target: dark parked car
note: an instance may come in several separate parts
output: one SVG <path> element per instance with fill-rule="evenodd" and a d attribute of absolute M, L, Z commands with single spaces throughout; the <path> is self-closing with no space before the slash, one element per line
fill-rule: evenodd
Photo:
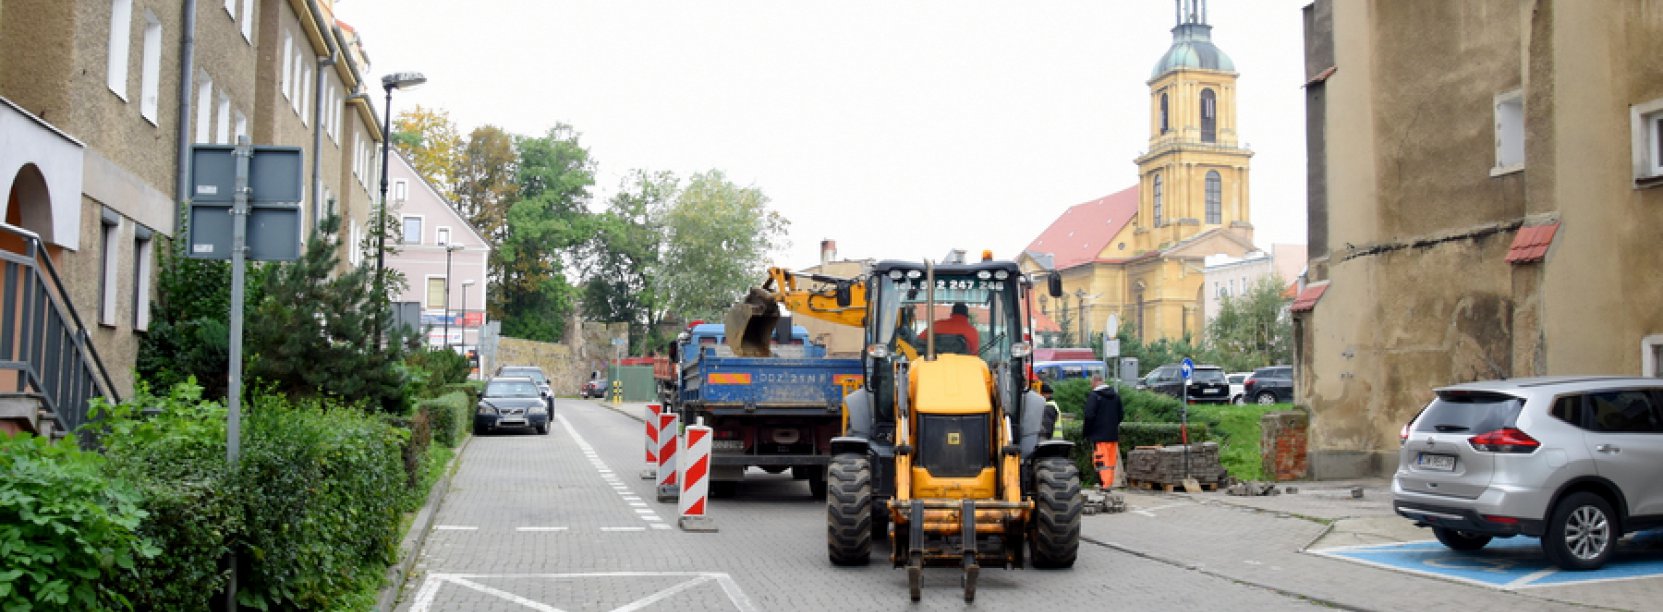
<path fill-rule="evenodd" d="M 1259 368 L 1243 384 L 1245 396 L 1251 401 L 1264 405 L 1279 403 L 1289 403 L 1293 401 L 1292 366 L 1285 365 Z"/>
<path fill-rule="evenodd" d="M 539 366 L 506 365 L 499 368 L 496 377 L 527 377 L 533 380 L 546 403 L 549 410 L 553 410 L 554 399 L 550 382 L 548 378 Z"/>
<path fill-rule="evenodd" d="M 474 428 L 475 434 L 481 434 L 497 429 L 513 427 L 534 429 L 538 434 L 548 434 L 552 415 L 534 380 L 527 377 L 497 377 L 488 380 L 476 410 Z"/>
<path fill-rule="evenodd" d="M 1195 402 L 1205 402 L 1226 403 L 1230 401 L 1230 386 L 1222 368 L 1208 365 L 1196 365 L 1187 392 L 1189 400 Z M 1176 398 L 1182 398 L 1186 392 L 1180 364 L 1167 364 L 1157 368 L 1145 377 L 1141 386 L 1145 389 L 1166 394 Z"/>

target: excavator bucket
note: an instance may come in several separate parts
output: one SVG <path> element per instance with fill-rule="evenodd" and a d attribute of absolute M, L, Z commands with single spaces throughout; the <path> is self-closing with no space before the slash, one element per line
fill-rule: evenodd
<path fill-rule="evenodd" d="M 770 339 L 780 319 L 779 309 L 772 294 L 762 288 L 752 288 L 745 299 L 732 306 L 724 319 L 726 342 L 737 357 L 770 357 Z"/>

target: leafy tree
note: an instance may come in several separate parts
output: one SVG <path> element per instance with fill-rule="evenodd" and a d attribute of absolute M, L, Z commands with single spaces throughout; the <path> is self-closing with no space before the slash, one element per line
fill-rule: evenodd
<path fill-rule="evenodd" d="M 737 186 L 716 169 L 693 176 L 666 215 L 666 262 L 660 273 L 667 302 L 671 310 L 689 318 L 713 317 L 725 311 L 749 288 L 761 280 L 770 250 L 785 246 L 785 232 L 789 222 L 777 212 L 769 209 L 767 196 L 758 188 Z"/>
<path fill-rule="evenodd" d="M 469 135 L 454 172 L 456 183 L 454 206 L 488 240 L 499 241 L 505 236 L 507 211 L 518 195 L 517 172 L 518 159 L 512 135 L 496 126 L 486 125 L 474 129 Z"/>
<path fill-rule="evenodd" d="M 576 292 L 566 278 L 564 258 L 570 250 L 586 240 L 591 230 L 585 205 L 594 182 L 595 164 L 579 141 L 579 134 L 568 125 L 559 124 L 540 137 L 524 137 L 517 139 L 519 199 L 507 209 L 506 230 L 491 262 L 493 284 L 491 311 L 494 317 L 503 322 L 503 335 L 536 340 L 559 341 L 564 335 L 566 317 L 571 313 Z"/>
<path fill-rule="evenodd" d="M 582 310 L 590 320 L 632 323 L 631 334 L 636 353 L 646 353 L 645 347 L 655 347 L 666 341 L 655 333 L 667 313 L 658 278 L 661 273 L 661 254 L 664 244 L 663 218 L 678 194 L 679 180 L 669 172 L 651 173 L 637 169 L 623 180 L 620 190 L 612 198 L 606 211 L 594 217 L 594 234 L 582 249 L 585 276 L 589 279 L 583 285 Z"/>
<path fill-rule="evenodd" d="M 251 354 L 249 376 L 292 398 L 313 397 L 343 398 L 351 402 L 362 401 L 385 412 L 402 413 L 408 406 L 408 378 L 401 363 L 411 339 L 403 328 L 388 329 L 385 346 L 372 334 L 372 317 L 384 312 L 384 299 L 375 299 L 373 260 L 340 272 L 337 250 L 338 216 L 321 219 L 300 260 L 271 266 L 265 279 L 264 297 L 255 309 L 248 325 Z"/>
<path fill-rule="evenodd" d="M 1267 365 L 1291 363 L 1292 357 L 1292 320 L 1282 311 L 1287 304 L 1281 296 L 1284 285 L 1279 277 L 1271 275 L 1262 278 L 1243 294 L 1221 298 L 1219 315 L 1207 326 L 1207 337 L 1210 344 L 1232 368 L 1250 369 Z"/>
<path fill-rule="evenodd" d="M 393 141 L 398 150 L 410 160 L 416 171 L 448 201 L 454 201 L 457 171 L 462 154 L 461 138 L 447 111 L 439 109 L 430 109 L 417 105 L 414 109 L 403 112 L 395 119 Z"/>

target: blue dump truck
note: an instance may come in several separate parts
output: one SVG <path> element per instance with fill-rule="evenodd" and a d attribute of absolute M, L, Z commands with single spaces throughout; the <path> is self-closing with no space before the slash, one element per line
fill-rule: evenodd
<path fill-rule="evenodd" d="M 738 355 L 728 344 L 723 324 L 695 324 L 676 340 L 665 363 L 655 368 L 663 402 L 679 414 L 683 425 L 701 422 L 713 429 L 711 496 L 732 496 L 747 468 L 755 467 L 775 474 L 790 470 L 796 479 L 808 481 L 810 494 L 819 500 L 826 496 L 826 469 L 830 461 L 830 439 L 841 434 L 844 391 L 859 388 L 864 377 L 860 359 L 827 357 L 825 348 L 810 341 L 806 329 L 784 321 L 776 327 L 765 355 Z"/>

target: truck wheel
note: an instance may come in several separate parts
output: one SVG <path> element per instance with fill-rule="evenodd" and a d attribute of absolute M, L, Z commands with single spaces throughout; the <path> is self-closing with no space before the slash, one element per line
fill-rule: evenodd
<path fill-rule="evenodd" d="M 1067 459 L 1054 457 L 1039 460 L 1035 467 L 1035 501 L 1034 533 L 1030 540 L 1032 561 L 1036 568 L 1047 569 L 1069 568 L 1074 564 L 1078 553 L 1083 502 L 1080 492 L 1080 479 L 1077 466 Z"/>
<path fill-rule="evenodd" d="M 872 543 L 872 475 L 870 463 L 865 455 L 845 453 L 834 456 L 828 470 L 827 522 L 828 526 L 828 551 L 830 560 L 834 565 L 845 566 L 865 565 L 869 562 Z"/>

